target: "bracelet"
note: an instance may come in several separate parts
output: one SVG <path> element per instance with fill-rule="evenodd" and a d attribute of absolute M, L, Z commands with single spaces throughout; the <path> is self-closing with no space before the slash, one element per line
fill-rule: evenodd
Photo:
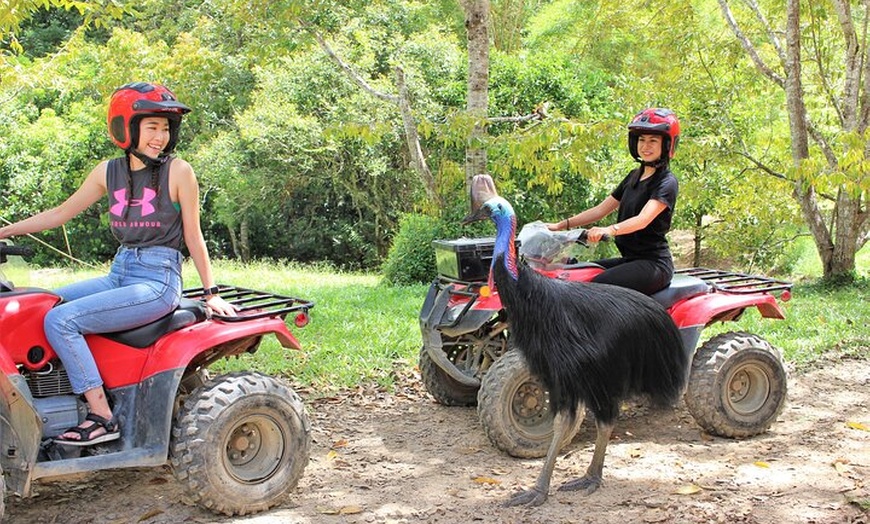
<path fill-rule="evenodd" d="M 565 221 L 566 223 L 566 230 L 570 229 L 570 217 L 568 219 L 567 217 Z"/>
<path fill-rule="evenodd" d="M 218 294 L 220 290 L 218 286 L 212 286 L 208 288 L 203 288 L 204 296 L 206 300 Z"/>

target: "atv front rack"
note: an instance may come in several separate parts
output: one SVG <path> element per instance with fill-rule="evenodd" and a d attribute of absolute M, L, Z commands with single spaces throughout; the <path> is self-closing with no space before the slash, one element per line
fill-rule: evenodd
<path fill-rule="evenodd" d="M 295 312 L 307 313 L 309 309 L 314 308 L 314 302 L 298 298 L 279 295 L 273 293 L 220 284 L 218 284 L 220 297 L 237 308 L 237 316 L 232 317 L 220 315 L 214 315 L 214 317 L 226 322 L 238 322 L 269 317 L 276 317 L 285 318 L 287 314 Z M 188 299 L 205 301 L 205 294 L 202 288 L 183 289 L 182 297 Z"/>
<path fill-rule="evenodd" d="M 745 294 L 791 290 L 793 283 L 761 276 L 699 267 L 692 268 L 676 269 L 675 273 L 699 278 L 715 289 L 720 291 L 738 294 Z"/>

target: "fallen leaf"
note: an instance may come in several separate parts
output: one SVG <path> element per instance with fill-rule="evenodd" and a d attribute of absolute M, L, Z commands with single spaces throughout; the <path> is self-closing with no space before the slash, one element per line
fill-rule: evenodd
<path fill-rule="evenodd" d="M 347 515 L 358 514 L 363 512 L 363 508 L 359 506 L 355 505 L 348 505 L 350 506 L 345 506 L 339 509 L 338 514 L 341 515 Z"/>
<path fill-rule="evenodd" d="M 338 453 L 334 450 L 330 450 L 327 454 L 326 457 L 328 461 L 332 461 L 338 457 Z"/>
<path fill-rule="evenodd" d="M 480 476 L 482 477 L 476 477 L 472 478 L 473 481 L 480 484 L 485 484 L 496 485 L 501 484 L 501 481 L 488 477 L 484 477 Z"/>
<path fill-rule="evenodd" d="M 770 464 L 764 461 L 757 461 L 753 464 L 757 467 L 768 469 L 770 468 Z"/>
<path fill-rule="evenodd" d="M 703 488 L 694 484 L 688 484 L 681 487 L 674 491 L 675 494 L 684 495 L 690 495 L 698 493 L 703 491 Z"/>
<path fill-rule="evenodd" d="M 344 448 L 348 445 L 348 441 L 345 439 L 341 439 L 332 444 L 332 449 Z"/>
<path fill-rule="evenodd" d="M 832 463 L 836 471 L 841 474 L 845 474 L 849 472 L 850 468 L 849 469 L 850 460 L 845 458 L 836 458 Z"/>
<path fill-rule="evenodd" d="M 870 431 L 870 427 L 864 424 L 858 422 L 850 421 L 846 423 L 846 424 L 848 428 L 864 431 Z"/>
<path fill-rule="evenodd" d="M 163 513 L 163 510 L 161 509 L 154 508 L 140 516 L 137 522 L 143 522 Z"/>

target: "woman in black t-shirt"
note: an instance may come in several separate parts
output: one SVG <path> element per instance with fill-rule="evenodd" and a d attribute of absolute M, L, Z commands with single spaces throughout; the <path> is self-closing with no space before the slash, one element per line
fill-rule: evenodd
<path fill-rule="evenodd" d="M 593 227 L 588 230 L 588 241 L 596 242 L 606 235 L 614 238 L 621 257 L 595 261 L 606 269 L 592 282 L 607 283 L 635 289 L 646 294 L 652 294 L 668 286 L 673 275 L 673 262 L 666 235 L 670 228 L 678 192 L 678 181 L 669 168 L 669 161 L 674 155 L 680 132 L 679 120 L 671 110 L 659 108 L 649 108 L 637 114 L 628 126 L 629 151 L 641 165 L 626 176 L 609 197 L 594 207 L 554 224 L 547 224 L 550 230 L 556 231 L 593 223 L 618 210 L 617 223 L 606 227 Z"/>

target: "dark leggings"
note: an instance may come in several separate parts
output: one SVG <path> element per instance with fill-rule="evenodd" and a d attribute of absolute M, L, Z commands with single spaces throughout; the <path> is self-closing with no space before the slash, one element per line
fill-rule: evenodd
<path fill-rule="evenodd" d="M 673 268 L 665 262 L 639 259 L 611 258 L 594 261 L 604 267 L 605 271 L 595 277 L 591 282 L 612 284 L 633 289 L 645 294 L 650 295 L 663 289 L 669 285 L 673 275 Z"/>

